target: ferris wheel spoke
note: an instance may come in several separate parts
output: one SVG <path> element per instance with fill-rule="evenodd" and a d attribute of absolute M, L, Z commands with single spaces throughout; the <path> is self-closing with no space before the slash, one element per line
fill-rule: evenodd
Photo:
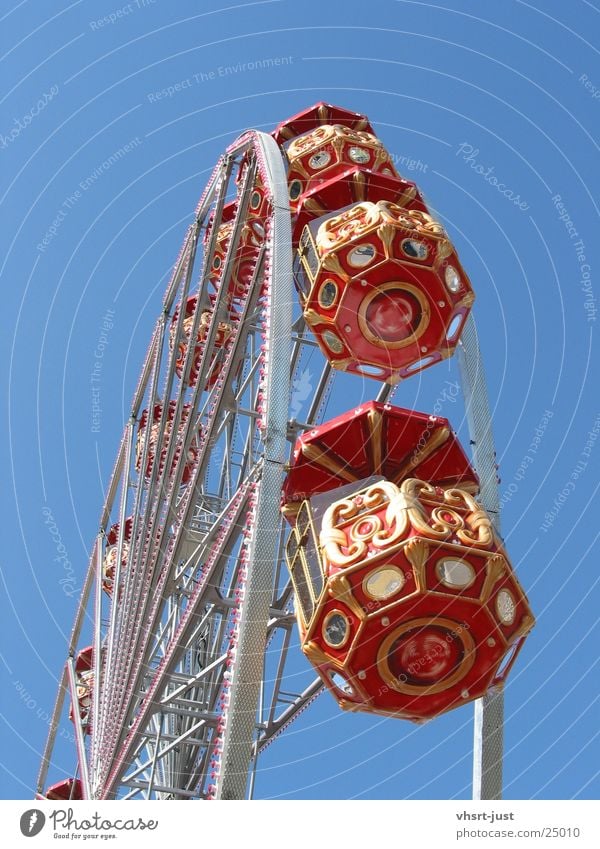
<path fill-rule="evenodd" d="M 168 454 L 165 463 L 165 468 L 169 468 L 169 460 L 170 458 Z M 170 517 L 167 513 L 167 522 L 169 518 L 173 518 L 172 514 L 172 512 Z M 147 524 L 152 525 L 152 521 L 151 520 L 147 520 Z M 164 517 L 162 522 L 163 526 L 166 524 L 165 519 Z M 144 560 L 147 561 L 148 559 L 147 554 Z M 134 568 L 131 570 L 133 575 L 134 572 Z M 159 556 L 160 554 L 161 553 L 159 549 Z M 169 507 L 167 507 L 168 511 Z"/>
<path fill-rule="evenodd" d="M 135 557 L 132 557 L 132 561 L 127 575 L 127 579 L 124 583 L 124 591 L 130 598 L 139 586 L 139 577 L 136 568 Z M 184 247 L 178 264 L 180 271 L 175 274 L 174 280 L 185 273 L 187 279 L 190 275 L 190 270 L 192 263 L 186 261 L 188 253 L 188 249 Z M 120 638 L 126 637 L 127 629 L 131 627 L 131 619 L 134 614 L 130 613 L 128 618 L 121 619 L 119 633 Z M 151 489 L 154 482 L 151 478 L 149 489 L 150 493 L 146 492 L 146 511 L 152 503 L 152 493 Z M 119 698 L 118 691 L 116 696 L 110 697 L 110 693 L 107 693 L 106 703 L 114 708 L 115 698 Z M 145 379 L 147 380 L 152 370 L 150 367 L 144 369 Z M 154 386 L 151 395 L 152 400 L 155 400 L 156 392 L 156 380 L 154 380 Z M 164 433 L 164 420 L 161 422 L 159 440 Z M 142 492 L 142 488 L 137 488 L 138 502 Z M 163 327 L 160 342 L 164 341 L 164 332 L 165 328 Z M 109 645 L 111 649 L 114 644 L 114 635 L 113 640 L 109 640 Z M 176 292 L 176 287 L 171 287 L 171 293 Z M 124 639 L 121 639 L 120 646 L 122 649 Z M 126 606 L 127 611 L 131 611 L 131 606 Z M 139 515 L 140 511 L 136 510 L 134 515 Z M 168 462 L 169 458 L 167 458 L 167 463 L 163 464 L 168 468 Z M 123 464 L 122 453 L 121 455 L 121 467 Z M 157 511 L 155 504 L 154 509 L 155 516 Z M 174 512 L 171 506 L 171 516 Z M 189 246 L 189 233 L 187 243 Z M 120 556 L 117 563 L 120 564 Z M 156 356 L 153 361 L 156 363 Z M 173 376 L 169 375 L 168 380 Z M 121 704 L 123 699 L 121 694 Z M 231 170 L 231 164 L 228 169 Z M 156 367 L 154 371 L 156 375 Z M 143 461 L 147 458 L 143 457 Z M 172 366 L 170 370 L 172 373 Z"/>
<path fill-rule="evenodd" d="M 147 690 L 138 714 L 117 758 L 115 770 L 127 761 L 134 747 L 135 732 L 144 724 L 155 708 L 153 700 L 166 682 L 170 670 L 175 667 L 181 656 L 185 651 L 191 633 L 196 626 L 195 619 L 196 611 L 203 601 L 202 589 L 211 578 L 214 570 L 221 565 L 221 560 L 230 541 L 231 534 L 239 524 L 239 518 L 245 507 L 250 487 L 237 493 L 235 507 L 230 511 L 229 524 L 218 532 L 219 539 L 211 548 L 204 564 L 204 580 L 198 583 L 181 618 L 176 636 L 171 642 Z"/>
<path fill-rule="evenodd" d="M 325 691 L 325 687 L 321 678 L 317 678 L 300 694 L 294 697 L 277 716 L 276 710 L 283 700 L 274 697 L 270 710 L 272 715 L 269 719 L 264 721 L 258 738 L 254 745 L 254 757 L 256 758 L 295 721 L 302 712 L 307 709 L 318 696 Z"/>

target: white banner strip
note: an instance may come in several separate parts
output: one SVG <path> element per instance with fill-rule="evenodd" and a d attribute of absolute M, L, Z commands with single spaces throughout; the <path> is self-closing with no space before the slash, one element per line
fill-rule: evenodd
<path fill-rule="evenodd" d="M 393 846 L 481 847 L 492 845 L 507 847 L 571 847 L 597 849 L 600 845 L 600 825 L 597 802 L 588 801 L 449 802 L 445 801 L 299 801 L 211 802 L 198 805 L 181 802 L 79 802 L 65 803 L 38 800 L 28 802 L 0 801 L 2 845 L 13 847 L 28 845 L 32 847 L 58 846 L 58 840 L 90 844 L 151 848 L 193 843 L 202 846 L 269 846 L 274 837 L 286 849 L 304 849 L 308 846 L 365 847 L 389 842 Z"/>

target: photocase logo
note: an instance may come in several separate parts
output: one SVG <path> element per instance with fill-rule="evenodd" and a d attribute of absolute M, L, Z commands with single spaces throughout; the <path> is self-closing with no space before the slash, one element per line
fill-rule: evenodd
<path fill-rule="evenodd" d="M 31 809 L 22 814 L 20 821 L 20 828 L 23 835 L 29 837 L 33 837 L 39 834 L 42 830 L 45 824 L 45 815 L 40 809 Z"/>

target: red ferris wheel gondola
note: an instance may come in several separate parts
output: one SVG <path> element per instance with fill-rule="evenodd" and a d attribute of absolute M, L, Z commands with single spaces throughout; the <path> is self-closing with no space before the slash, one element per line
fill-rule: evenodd
<path fill-rule="evenodd" d="M 413 209 L 428 213 L 428 209 L 415 183 L 406 179 L 374 171 L 368 168 L 353 165 L 330 179 L 318 183 L 301 195 L 293 228 L 293 244 L 297 246 L 305 226 L 315 219 L 327 215 L 334 210 L 340 210 L 352 204 L 365 201 L 376 202 L 385 200 L 407 209 Z"/>
<path fill-rule="evenodd" d="M 290 469 L 284 483 L 282 501 L 284 515 L 292 522 L 303 500 L 347 484 L 359 481 L 374 475 L 383 476 L 397 484 L 407 477 L 419 476 L 441 487 L 459 486 L 471 492 L 477 492 L 479 486 L 477 476 L 447 419 L 413 411 L 374 401 L 370 401 L 304 433 L 298 439 L 294 448 Z"/>
<path fill-rule="evenodd" d="M 288 541 L 286 557 L 294 586 L 302 649 L 342 708 L 386 714 L 419 722 L 483 696 L 489 688 L 502 684 L 534 621 L 530 607 L 487 513 L 465 489 L 443 489 L 410 477 L 397 486 L 386 479 L 362 486 L 358 484 L 304 501 Z"/>
<path fill-rule="evenodd" d="M 90 714 L 92 703 L 92 693 L 94 681 L 93 656 L 93 646 L 88 646 L 80 651 L 77 655 L 75 661 L 75 672 L 77 703 L 77 709 L 79 713 L 83 730 L 86 734 L 90 732 Z M 74 704 L 70 705 L 69 718 L 74 722 Z"/>
<path fill-rule="evenodd" d="M 159 433 L 159 428 L 162 411 L 162 403 L 157 403 L 154 408 L 151 422 L 149 423 L 148 409 L 143 410 L 139 422 L 136 446 L 136 471 L 141 472 L 142 460 L 147 432 L 149 428 L 149 443 L 145 468 L 143 472 L 145 478 L 149 478 L 152 473 Z M 159 468 L 161 472 L 172 435 L 174 418 L 177 404 L 173 399 L 168 405 L 167 418 L 161 449 Z M 189 449 L 182 475 L 181 483 L 186 484 L 190 479 L 192 468 L 197 456 L 198 445 L 197 438 L 194 438 Z M 183 429 L 190 411 L 190 405 L 184 405 L 182 409 L 181 421 L 179 427 L 179 431 Z M 175 469 L 178 458 L 176 453 L 174 457 L 171 472 Z"/>
<path fill-rule="evenodd" d="M 312 106 L 281 122 L 271 134 L 280 146 L 297 136 L 310 132 L 326 124 L 335 124 L 347 127 L 353 130 L 367 132 L 374 135 L 374 131 L 366 115 L 355 112 L 321 101 Z"/>
<path fill-rule="evenodd" d="M 259 252 L 265 240 L 265 228 L 264 224 L 265 210 L 265 193 L 256 185 L 250 195 L 248 222 L 243 226 L 235 254 L 231 259 L 228 272 L 227 295 L 229 303 L 233 304 L 244 297 L 251 282 Z M 217 233 L 216 243 L 208 276 L 209 283 L 216 293 L 220 290 L 231 238 L 234 230 L 234 218 L 237 206 L 236 202 L 231 202 L 223 208 L 222 220 Z M 210 236 L 211 222 L 206 233 L 206 240 Z"/>
<path fill-rule="evenodd" d="M 114 580 L 116 569 L 120 531 L 120 523 L 115 523 L 110 528 L 106 536 L 106 547 L 103 562 L 103 589 L 110 596 L 112 596 L 114 585 Z M 122 546 L 122 557 L 121 561 L 123 570 L 127 565 L 131 541 L 131 537 L 133 522 L 133 517 L 126 517 L 124 528 L 124 532 Z"/>
<path fill-rule="evenodd" d="M 326 124 L 312 131 L 294 138 L 283 146 L 288 162 L 288 184 L 290 207 L 293 214 L 297 212 L 301 196 L 323 182 L 341 175 L 349 168 L 358 165 L 379 173 L 398 178 L 398 174 L 387 151 L 380 140 L 372 133 L 354 130 L 340 124 Z"/>
<path fill-rule="evenodd" d="M 393 384 L 453 354 L 474 300 L 472 287 L 441 224 L 431 215 L 415 184 L 398 175 L 390 156 L 365 117 L 321 102 L 280 124 L 274 133 L 288 161 L 288 185 L 293 224 L 293 241 L 297 251 L 295 279 L 306 321 L 332 367 Z"/>
<path fill-rule="evenodd" d="M 183 337 L 178 343 L 177 347 L 176 372 L 179 377 L 183 377 L 183 370 L 192 329 L 197 300 L 197 296 L 192 296 L 187 299 L 182 329 Z M 189 375 L 189 385 L 194 386 L 198 377 L 204 345 L 207 338 L 211 317 L 211 310 L 204 310 L 201 315 L 198 326 L 192 364 Z M 232 333 L 232 324 L 225 322 L 219 322 L 216 335 L 213 343 L 214 351 L 211 358 L 211 364 L 206 383 L 207 389 L 215 385 L 221 370 L 218 358 L 218 352 L 222 349 Z M 171 323 L 171 329 L 169 342 L 172 351 L 174 347 L 176 331 L 179 315 L 179 304 L 175 310 Z"/>
<path fill-rule="evenodd" d="M 50 786 L 46 791 L 44 798 L 51 800 L 61 801 L 82 800 L 83 796 L 81 780 L 77 778 L 68 778 L 60 781 Z"/>
<path fill-rule="evenodd" d="M 298 286 L 305 294 L 303 301 L 304 316 L 313 331 L 321 349 L 333 367 L 393 384 L 451 355 L 456 346 L 474 299 L 470 283 L 442 226 L 423 211 L 406 209 L 388 201 L 362 202 L 314 220 L 303 231 L 299 250 L 303 277 Z"/>

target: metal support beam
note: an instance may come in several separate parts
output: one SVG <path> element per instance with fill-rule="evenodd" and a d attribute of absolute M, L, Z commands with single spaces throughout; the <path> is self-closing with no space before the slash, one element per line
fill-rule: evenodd
<path fill-rule="evenodd" d="M 73 721 L 76 735 L 76 744 L 78 756 L 79 770 L 81 778 L 83 799 L 91 799 L 88 767 L 84 733 L 79 708 L 77 693 L 77 682 L 74 659 L 71 655 L 67 661 L 67 669 L 71 699 Z"/>
<path fill-rule="evenodd" d="M 273 195 L 273 227 L 270 237 L 272 260 L 271 312 L 266 341 L 270 351 L 265 395 L 266 421 L 264 462 L 258 491 L 255 526 L 251 544 L 245 596 L 241 614 L 239 647 L 232 669 L 231 701 L 224 735 L 223 764 L 218 789 L 218 799 L 245 799 L 256 728 L 256 715 L 263 672 L 263 660 L 272 595 L 273 581 L 279 534 L 279 504 L 287 445 L 286 435 L 289 404 L 292 309 L 293 302 L 291 228 L 286 176 L 279 147 L 271 137 L 262 133 L 256 133 L 270 178 L 269 182 Z"/>
<path fill-rule="evenodd" d="M 459 366 L 475 467 L 480 479 L 480 501 L 490 515 L 496 531 L 500 533 L 500 521 L 496 458 L 488 396 L 475 323 L 471 314 L 464 329 L 458 350 Z M 504 702 L 502 689 L 498 689 L 475 702 L 474 728 L 473 783 L 473 798 L 477 800 L 496 800 L 502 798 L 503 775 L 503 742 Z"/>

